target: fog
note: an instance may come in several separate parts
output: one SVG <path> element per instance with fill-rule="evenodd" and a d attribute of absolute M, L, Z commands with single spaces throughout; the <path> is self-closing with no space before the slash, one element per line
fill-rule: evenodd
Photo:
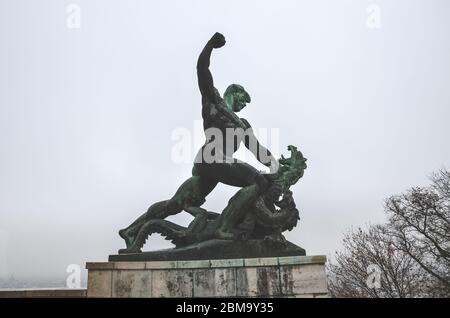
<path fill-rule="evenodd" d="M 220 31 L 227 39 L 226 46 L 213 52 L 211 67 L 216 86 L 222 93 L 231 82 L 244 85 L 253 100 L 240 114 L 256 128 L 279 129 L 279 147 L 274 152 L 287 154 L 286 146 L 295 144 L 309 161 L 303 178 L 292 188 L 301 218 L 299 225 L 285 236 L 312 255 L 323 254 L 330 256 L 339 248 L 343 233 L 351 228 L 384 221 L 383 200 L 412 186 L 426 185 L 428 174 L 450 163 L 450 124 L 450 38 L 449 1 L 421 1 L 417 0 L 375 1 L 379 8 L 379 27 L 373 29 L 367 23 L 371 1 L 360 0 L 282 1 L 143 1 L 49 1 L 0 0 L 0 277 L 65 277 L 68 264 L 78 264 L 83 268 L 86 261 L 106 261 L 108 256 L 125 245 L 116 232 L 130 223 L 154 202 L 170 198 L 182 182 L 190 176 L 192 164 L 175 162 L 172 157 L 174 129 L 185 128 L 193 133 L 201 116 L 201 103 L 195 68 L 198 55 L 213 32 Z M 204 207 L 219 213 L 237 189 L 220 184 L 208 197 Z M 66 7 L 72 2 L 80 7 L 80 28 L 68 28 Z M 171 246 L 160 237 L 152 236 L 144 247 L 148 250 Z M 169 219 L 185 224 L 191 219 L 185 212 Z M 195 140 L 201 143 L 202 131 L 197 129 Z M 243 151 L 238 154 L 256 165 Z"/>

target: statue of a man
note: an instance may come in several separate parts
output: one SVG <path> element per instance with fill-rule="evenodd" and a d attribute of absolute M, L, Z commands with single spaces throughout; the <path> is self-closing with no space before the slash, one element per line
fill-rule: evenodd
<path fill-rule="evenodd" d="M 266 148 L 260 145 L 247 120 L 238 117 L 236 113 L 242 110 L 250 100 L 250 96 L 241 85 L 231 84 L 226 90 L 222 98 L 214 86 L 212 74 L 209 69 L 212 50 L 223 47 L 226 42 L 224 36 L 216 32 L 203 49 L 198 59 L 197 68 L 198 81 L 202 99 L 202 110 L 203 124 L 206 136 L 206 141 L 196 156 L 191 177 L 183 183 L 171 199 L 155 203 L 140 217 L 128 227 L 119 231 L 120 236 L 125 240 L 127 248 L 119 251 L 119 253 L 130 253 L 140 251 L 141 246 L 135 242 L 135 237 L 144 223 L 151 219 L 163 219 L 171 215 L 177 214 L 187 208 L 201 206 L 205 201 L 206 196 L 214 189 L 219 182 L 236 187 L 243 187 L 255 185 L 259 193 L 266 191 L 270 185 L 269 180 L 259 171 L 250 165 L 232 157 L 242 143 L 252 152 L 261 163 L 271 168 L 271 172 L 275 172 L 278 166 L 278 162 Z M 219 228 L 217 237 L 228 239 L 234 237 L 229 233 L 221 233 Z M 273 191 L 275 197 L 281 193 L 276 187 Z M 230 135 L 230 130 L 235 133 Z"/>

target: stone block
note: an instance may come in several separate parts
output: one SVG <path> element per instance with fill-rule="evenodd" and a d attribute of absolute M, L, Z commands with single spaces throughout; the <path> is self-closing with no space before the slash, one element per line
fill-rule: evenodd
<path fill-rule="evenodd" d="M 91 270 L 112 270 L 114 267 L 115 262 L 87 262 L 86 265 L 86 269 Z"/>
<path fill-rule="evenodd" d="M 326 260 L 326 256 L 322 255 L 317 255 L 319 256 L 296 256 L 278 257 L 279 266 L 280 265 L 289 265 L 308 264 L 325 264 Z"/>
<path fill-rule="evenodd" d="M 145 269 L 146 262 L 114 262 L 114 269 L 132 270 L 134 269 L 138 270 L 139 269 Z"/>
<path fill-rule="evenodd" d="M 298 265 L 280 266 L 281 283 L 281 287 L 283 295 L 319 294 L 327 292 L 327 285 L 324 265 L 316 264 L 310 265 Z"/>
<path fill-rule="evenodd" d="M 193 270 L 177 270 L 152 270 L 152 297 L 193 297 Z"/>
<path fill-rule="evenodd" d="M 244 266 L 248 267 L 261 266 L 278 266 L 278 258 L 276 257 L 271 257 L 269 258 L 248 258 L 244 259 Z"/>
<path fill-rule="evenodd" d="M 248 297 L 259 297 L 281 295 L 279 271 L 277 267 L 245 267 L 236 269 L 237 296 Z"/>
<path fill-rule="evenodd" d="M 210 261 L 208 260 L 196 260 L 194 261 L 177 261 L 177 268 L 180 269 L 203 268 L 209 268 L 210 266 Z"/>
<path fill-rule="evenodd" d="M 194 271 L 194 297 L 229 297 L 236 296 L 236 272 L 234 268 L 215 268 L 211 269 L 198 269 Z"/>
<path fill-rule="evenodd" d="M 173 269 L 177 268 L 177 261 L 153 261 L 149 262 L 146 262 L 145 264 L 145 268 L 148 269 Z"/>
<path fill-rule="evenodd" d="M 152 271 L 138 270 L 130 270 L 114 270 L 112 278 L 112 297 L 133 297 L 137 298 L 148 297 L 152 297 L 152 286 L 151 288 L 152 280 Z"/>
<path fill-rule="evenodd" d="M 244 265 L 244 259 L 222 259 L 218 260 L 211 260 L 211 266 L 212 268 L 235 267 L 243 267 Z"/>
<path fill-rule="evenodd" d="M 111 297 L 112 275 L 112 270 L 88 270 L 88 288 L 87 297 Z"/>

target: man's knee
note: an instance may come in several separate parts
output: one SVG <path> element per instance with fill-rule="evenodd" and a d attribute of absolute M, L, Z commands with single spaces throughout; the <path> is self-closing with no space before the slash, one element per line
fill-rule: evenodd
<path fill-rule="evenodd" d="M 167 201 L 166 210 L 166 214 L 168 215 L 172 215 L 180 213 L 183 209 L 183 204 L 180 199 L 175 197 Z"/>
<path fill-rule="evenodd" d="M 168 216 L 174 214 L 178 213 L 177 212 L 173 212 L 177 210 L 179 204 L 176 203 L 176 201 L 171 199 L 172 200 L 167 200 L 158 202 L 149 207 L 147 211 L 145 219 L 147 220 L 154 219 L 163 219 Z"/>

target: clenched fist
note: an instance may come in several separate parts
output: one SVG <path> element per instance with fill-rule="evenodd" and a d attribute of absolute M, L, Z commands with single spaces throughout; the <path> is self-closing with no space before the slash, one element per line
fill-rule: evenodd
<path fill-rule="evenodd" d="M 214 48 L 219 48 L 224 46 L 226 42 L 225 39 L 225 38 L 221 33 L 217 32 L 216 32 L 209 41 L 210 45 Z"/>

